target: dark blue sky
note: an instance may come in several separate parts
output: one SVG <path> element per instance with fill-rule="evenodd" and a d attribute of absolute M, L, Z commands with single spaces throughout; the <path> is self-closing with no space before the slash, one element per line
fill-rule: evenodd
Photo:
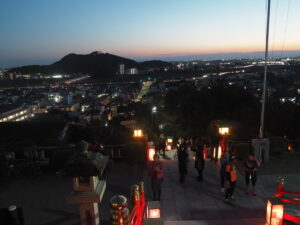
<path fill-rule="evenodd" d="M 50 0 L 0 0 L 0 26 L 1 30 L 0 41 L 0 66 L 14 66 L 28 64 L 41 64 L 54 62 L 69 53 L 87 53 L 98 50 L 133 58 L 162 57 L 166 56 L 237 52 L 247 52 L 263 50 L 264 42 L 266 1 L 260 0 L 185 0 Z M 300 49 L 300 1 L 291 1 L 289 16 L 287 21 L 287 13 L 288 1 L 273 0 L 271 26 L 271 48 L 280 50 L 284 40 L 284 50 L 291 50 Z"/>

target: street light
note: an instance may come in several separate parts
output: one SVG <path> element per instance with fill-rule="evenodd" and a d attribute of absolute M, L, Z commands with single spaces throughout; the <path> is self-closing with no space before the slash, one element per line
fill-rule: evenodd
<path fill-rule="evenodd" d="M 140 129 L 135 129 L 133 135 L 133 137 L 138 138 L 144 137 L 143 136 L 143 131 Z"/>
<path fill-rule="evenodd" d="M 228 148 L 227 149 L 228 145 L 228 137 L 230 134 L 230 127 L 226 126 L 220 126 L 219 129 L 219 133 L 222 138 L 220 142 L 217 150 L 215 151 L 217 151 L 215 155 L 218 159 L 222 157 L 221 156 Z"/>
<path fill-rule="evenodd" d="M 157 107 L 155 105 L 152 109 L 152 113 L 156 113 L 157 111 Z"/>
<path fill-rule="evenodd" d="M 228 127 L 219 127 L 219 134 L 222 136 L 226 136 L 230 134 L 230 128 Z"/>

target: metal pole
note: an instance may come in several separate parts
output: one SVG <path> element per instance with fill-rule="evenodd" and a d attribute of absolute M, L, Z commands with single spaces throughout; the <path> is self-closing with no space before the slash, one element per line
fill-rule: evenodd
<path fill-rule="evenodd" d="M 264 82 L 262 98 L 262 103 L 261 116 L 261 120 L 259 138 L 262 139 L 263 139 L 264 135 L 264 126 L 265 108 L 266 96 L 267 78 L 267 72 L 268 54 L 269 36 L 269 30 L 270 16 L 270 12 L 271 0 L 268 0 L 268 4 L 267 21 L 266 38 L 265 53 L 264 78 Z"/>

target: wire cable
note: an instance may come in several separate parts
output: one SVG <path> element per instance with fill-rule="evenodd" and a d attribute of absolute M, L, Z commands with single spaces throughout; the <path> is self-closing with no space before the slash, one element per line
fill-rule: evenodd
<path fill-rule="evenodd" d="M 289 12 L 290 8 L 291 0 L 288 0 L 288 5 L 286 18 L 285 23 L 283 38 L 281 51 L 280 58 L 282 58 L 285 45 L 285 43 L 287 32 L 288 22 L 289 16 Z"/>
<path fill-rule="evenodd" d="M 276 0 L 275 12 L 275 16 L 274 25 L 272 37 L 273 39 L 272 43 L 271 56 L 270 58 L 273 58 L 274 56 L 274 49 L 276 37 L 277 20 L 278 9 L 279 1 L 280 0 Z"/>

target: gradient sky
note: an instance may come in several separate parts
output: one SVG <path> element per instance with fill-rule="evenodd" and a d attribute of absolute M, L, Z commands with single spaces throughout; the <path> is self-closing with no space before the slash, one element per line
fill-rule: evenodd
<path fill-rule="evenodd" d="M 266 8 L 266 0 L 0 0 L 0 66 L 14 66 L 28 64 L 38 64 L 51 63 L 58 60 L 68 53 L 79 53 L 86 54 L 98 50 L 136 59 L 141 58 L 214 53 L 263 51 L 264 47 Z M 273 0 L 272 1 L 270 48 L 275 50 L 281 50 L 284 39 L 284 50 L 300 50 L 300 0 Z M 289 13 L 287 14 L 288 5 L 290 1 Z"/>

